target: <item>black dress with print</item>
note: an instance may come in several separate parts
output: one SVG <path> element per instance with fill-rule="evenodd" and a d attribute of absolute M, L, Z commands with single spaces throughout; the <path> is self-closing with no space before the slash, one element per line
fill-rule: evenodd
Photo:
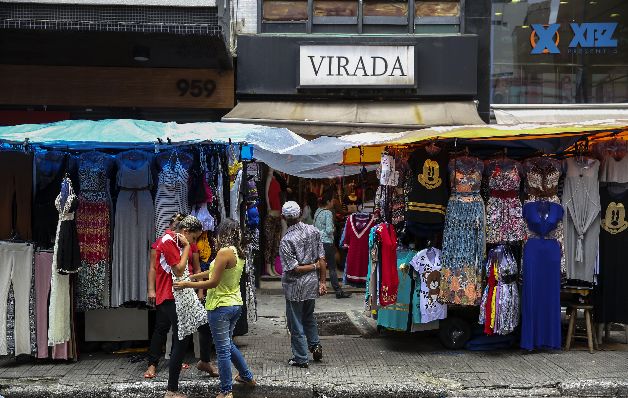
<path fill-rule="evenodd" d="M 628 267 L 625 260 L 626 248 L 628 244 L 628 223 L 626 211 L 628 204 L 628 187 L 615 186 L 611 185 L 600 189 L 600 200 L 602 209 L 601 218 L 602 216 L 599 240 L 599 264 L 600 270 L 596 300 L 595 317 L 598 322 L 607 323 L 628 323 L 628 289 L 626 289 L 626 281 L 628 281 Z"/>

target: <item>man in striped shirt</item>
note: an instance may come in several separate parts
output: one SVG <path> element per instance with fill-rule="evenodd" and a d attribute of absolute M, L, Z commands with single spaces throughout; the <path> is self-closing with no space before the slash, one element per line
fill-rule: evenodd
<path fill-rule="evenodd" d="M 286 317 L 291 336 L 291 345 L 293 356 L 288 365 L 300 367 L 308 367 L 309 357 L 307 351 L 312 352 L 315 361 L 320 361 L 322 357 L 322 348 L 320 343 L 316 321 L 314 317 L 315 299 L 320 295 L 326 294 L 326 267 L 325 254 L 319 230 L 300 221 L 301 210 L 298 204 L 292 200 L 284 204 L 282 208 L 282 214 L 288 226 L 286 233 L 280 242 L 279 251 L 283 271 L 282 282 L 286 300 Z"/>

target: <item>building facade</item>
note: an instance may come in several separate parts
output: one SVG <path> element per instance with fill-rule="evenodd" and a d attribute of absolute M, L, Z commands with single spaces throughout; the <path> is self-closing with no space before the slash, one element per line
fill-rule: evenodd
<path fill-rule="evenodd" d="M 168 0 L 141 0 L 132 2 L 116 0 L 47 0 L 23 1 L 0 2 L 0 93 L 0 124 L 10 124 L 68 119 L 136 118 L 169 121 L 217 120 L 234 105 L 234 76 L 230 22 L 231 11 L 223 0 Z"/>
<path fill-rule="evenodd" d="M 523 109 L 561 109 L 568 114 L 570 109 L 575 109 L 568 117 L 576 117 L 578 113 L 588 118 L 628 117 L 628 109 L 624 104 L 628 102 L 628 2 L 621 0 L 492 0 L 491 96 L 490 100 L 496 110 L 507 110 L 513 114 Z M 511 121 L 533 121 L 520 115 Z M 544 121 L 539 112 L 538 121 Z"/>
<path fill-rule="evenodd" d="M 470 1 L 372 0 L 247 0 L 239 4 L 234 20 L 238 34 L 236 94 L 238 106 L 222 120 L 285 126 L 304 135 L 337 135 L 365 131 L 398 131 L 438 124 L 459 124 L 480 123 L 489 119 L 490 2 L 486 0 Z M 242 21 L 242 14 L 249 18 L 255 15 L 255 27 L 248 19 Z"/>

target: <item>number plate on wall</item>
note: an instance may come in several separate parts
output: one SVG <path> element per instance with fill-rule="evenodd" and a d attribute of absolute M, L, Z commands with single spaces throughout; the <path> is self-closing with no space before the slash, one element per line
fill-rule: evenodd
<path fill-rule="evenodd" d="M 0 65 L 0 104 L 84 106 L 179 108 L 208 108 L 229 109 L 234 106 L 234 75 L 232 70 L 222 71 L 211 69 L 137 68 L 93 67 L 35 66 Z"/>
<path fill-rule="evenodd" d="M 358 87 L 379 86 L 402 87 L 415 85 L 415 63 L 414 46 L 400 46 L 366 45 L 359 46 L 349 45 L 301 45 L 300 49 L 299 62 L 299 86 L 339 86 Z"/>

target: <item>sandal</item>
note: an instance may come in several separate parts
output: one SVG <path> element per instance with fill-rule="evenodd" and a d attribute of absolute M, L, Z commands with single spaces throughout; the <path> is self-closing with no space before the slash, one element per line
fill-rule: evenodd
<path fill-rule="evenodd" d="M 219 377 L 219 373 L 217 368 L 210 362 L 204 363 L 206 362 L 199 361 L 196 366 L 197 369 L 208 374 L 209 374 L 210 377 L 215 377 L 215 378 Z"/>
<path fill-rule="evenodd" d="M 152 366 L 153 367 L 155 368 L 155 371 L 153 371 L 147 370 L 144 374 L 144 378 L 147 379 L 152 379 L 156 377 L 156 367 L 154 367 L 152 364 L 150 367 L 149 365 L 149 370 Z"/>
<path fill-rule="evenodd" d="M 257 384 L 255 380 L 254 379 L 248 380 L 243 379 L 238 373 L 235 377 L 235 381 L 239 383 L 243 384 L 249 387 L 255 387 Z"/>
<path fill-rule="evenodd" d="M 164 396 L 164 398 L 187 398 L 187 395 L 178 392 L 168 391 L 167 391 Z"/>

